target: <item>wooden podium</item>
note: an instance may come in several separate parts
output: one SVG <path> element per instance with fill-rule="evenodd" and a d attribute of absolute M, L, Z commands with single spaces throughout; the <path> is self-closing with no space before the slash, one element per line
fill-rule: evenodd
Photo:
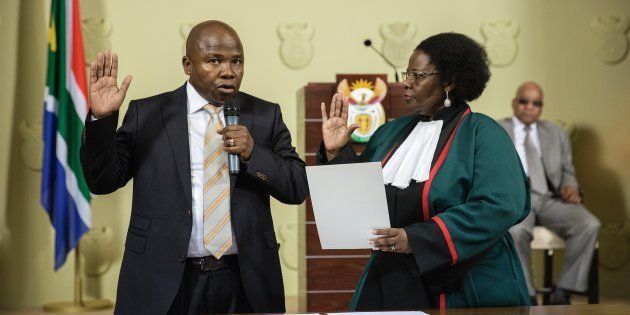
<path fill-rule="evenodd" d="M 307 279 L 306 286 L 307 312 L 335 312 L 348 310 L 349 304 L 361 274 L 370 254 L 370 250 L 325 250 L 321 248 L 310 199 L 306 200 L 307 210 L 305 223 L 306 239 L 306 269 Z M 351 74 L 338 74 L 336 83 L 309 83 L 303 88 L 304 120 L 305 153 L 304 155 L 307 165 L 316 165 L 316 154 L 322 138 L 321 129 L 321 111 L 320 106 L 323 101 L 329 107 L 332 96 L 337 90 L 338 83 L 345 77 L 349 81 L 365 79 L 374 81 L 377 77 L 387 82 L 385 74 L 367 74 L 363 75 Z M 384 108 L 387 121 L 408 114 L 403 101 L 403 83 L 387 83 L 388 92 L 386 96 L 381 102 Z M 365 148 L 365 144 L 353 143 L 355 151 L 360 152 Z"/>

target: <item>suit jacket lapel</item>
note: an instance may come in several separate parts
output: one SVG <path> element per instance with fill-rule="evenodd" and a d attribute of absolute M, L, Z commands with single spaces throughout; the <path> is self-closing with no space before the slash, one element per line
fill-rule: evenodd
<path fill-rule="evenodd" d="M 191 179 L 189 137 L 188 136 L 187 103 L 186 84 L 171 93 L 169 100 L 162 103 L 161 105 L 163 122 L 166 130 L 175 162 L 182 186 L 184 188 L 185 196 L 191 208 L 192 205 L 192 188 Z"/>
<path fill-rule="evenodd" d="M 507 128 L 505 128 L 509 136 L 513 143 L 515 143 L 514 138 L 514 124 L 511 118 L 506 118 L 504 121 L 505 127 Z"/>
<path fill-rule="evenodd" d="M 549 143 L 551 139 L 549 132 L 545 123 L 541 121 L 538 121 L 538 125 L 537 129 L 541 152 L 542 161 L 545 172 L 548 178 L 547 166 L 550 165 L 548 161 L 550 157 L 548 153 L 551 152 L 552 145 Z"/>
<path fill-rule="evenodd" d="M 239 120 L 239 125 L 246 126 L 251 135 L 254 131 L 252 130 L 254 115 L 254 109 L 252 103 L 248 102 L 245 96 L 240 92 L 236 97 L 238 98 L 240 107 Z M 232 175 L 230 177 L 230 191 L 234 193 L 234 189 L 238 176 Z"/>

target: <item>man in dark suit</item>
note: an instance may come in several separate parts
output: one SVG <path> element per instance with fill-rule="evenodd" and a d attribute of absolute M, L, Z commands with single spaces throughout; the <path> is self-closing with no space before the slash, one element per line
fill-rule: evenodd
<path fill-rule="evenodd" d="M 291 136 L 282 119 L 279 106 L 238 91 L 243 75 L 244 56 L 242 45 L 236 32 L 227 24 L 217 21 L 206 21 L 195 26 L 188 37 L 182 63 L 189 80 L 185 85 L 173 91 L 130 102 L 121 127 L 117 130 L 118 113 L 132 78 L 126 77 L 119 88 L 116 83 L 118 63 L 117 54 L 100 53 L 90 69 L 90 92 L 91 111 L 87 119 L 81 151 L 81 164 L 90 189 L 94 194 L 108 194 L 125 185 L 130 179 L 134 178 L 131 216 L 119 279 L 115 313 L 128 314 L 188 314 L 211 313 L 284 312 L 284 292 L 278 250 L 269 204 L 270 195 L 284 203 L 301 204 L 308 194 L 304 163 L 291 145 Z M 224 127 L 223 104 L 236 100 L 240 105 L 240 124 Z M 227 153 L 239 155 L 241 170 L 237 176 L 227 173 Z"/>
<path fill-rule="evenodd" d="M 586 292 L 588 274 L 600 224 L 599 220 L 583 206 L 573 165 L 570 141 L 566 131 L 551 122 L 540 120 L 543 104 L 543 92 L 539 85 L 533 82 L 526 82 L 519 87 L 516 95 L 512 102 L 514 117 L 498 121 L 507 131 L 515 145 L 524 168 L 530 180 L 532 210 L 529 216 L 520 223 L 509 230 L 515 242 L 523 268 L 532 302 L 535 302 L 535 290 L 533 286 L 531 268 L 531 251 L 532 231 L 536 221 L 556 233 L 566 241 L 563 269 L 559 276 L 556 289 L 552 295 L 551 302 L 555 304 L 570 304 L 570 292 Z"/>

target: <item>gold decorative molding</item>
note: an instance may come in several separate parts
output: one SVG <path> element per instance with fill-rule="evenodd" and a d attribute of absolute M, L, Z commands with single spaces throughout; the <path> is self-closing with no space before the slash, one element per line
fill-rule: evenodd
<path fill-rule="evenodd" d="M 97 60 L 96 59 L 98 51 L 103 51 L 111 48 L 109 38 L 112 32 L 112 25 L 109 19 L 89 17 L 81 20 L 83 38 L 86 54 L 85 59 L 88 66 L 91 61 Z"/>
<path fill-rule="evenodd" d="M 42 123 L 30 123 L 23 120 L 19 125 L 18 129 L 21 140 L 20 149 L 20 154 L 22 162 L 30 169 L 33 171 L 42 171 L 43 152 L 44 146 L 42 138 L 42 134 L 43 128 Z"/>
<path fill-rule="evenodd" d="M 85 273 L 91 277 L 97 277 L 106 273 L 110 268 L 113 262 L 113 250 L 112 246 L 113 238 L 113 230 L 109 227 L 103 226 L 101 227 L 95 227 L 89 230 L 80 240 L 81 252 L 84 259 Z"/>
<path fill-rule="evenodd" d="M 383 38 L 382 50 L 384 55 L 396 66 L 403 67 L 407 65 L 410 54 L 415 48 L 417 44 L 415 40 L 417 29 L 415 25 L 408 21 L 396 21 L 398 22 L 382 23 L 379 29 L 381 37 Z"/>
<path fill-rule="evenodd" d="M 311 41 L 314 37 L 315 33 L 315 29 L 308 23 L 290 23 L 286 24 L 280 24 L 277 29 L 278 36 L 281 40 L 279 51 L 280 58 L 286 67 L 293 69 L 302 69 L 309 65 L 313 57 L 314 49 Z"/>
<path fill-rule="evenodd" d="M 507 20 L 499 20 L 482 23 L 481 28 L 481 33 L 485 40 L 485 45 L 491 65 L 498 67 L 502 67 L 510 65 L 515 60 L 518 53 L 518 45 L 516 39 L 519 32 L 519 24 L 514 20 L 511 19 Z"/>
<path fill-rule="evenodd" d="M 610 16 L 597 16 L 592 19 L 591 24 L 591 29 L 598 38 L 599 42 L 598 52 L 597 50 L 598 58 L 604 63 L 612 65 L 620 63 L 628 56 L 629 42 L 627 35 L 630 24 L 630 18 L 626 17 Z"/>

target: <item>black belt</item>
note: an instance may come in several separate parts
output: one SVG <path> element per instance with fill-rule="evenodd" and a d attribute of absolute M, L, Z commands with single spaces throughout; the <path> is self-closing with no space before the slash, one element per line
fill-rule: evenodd
<path fill-rule="evenodd" d="M 189 261 L 194 269 L 198 269 L 201 271 L 213 271 L 227 268 L 233 265 L 234 261 L 237 260 L 237 255 L 224 255 L 218 259 L 214 256 L 196 257 L 192 257 L 188 258 Z"/>

